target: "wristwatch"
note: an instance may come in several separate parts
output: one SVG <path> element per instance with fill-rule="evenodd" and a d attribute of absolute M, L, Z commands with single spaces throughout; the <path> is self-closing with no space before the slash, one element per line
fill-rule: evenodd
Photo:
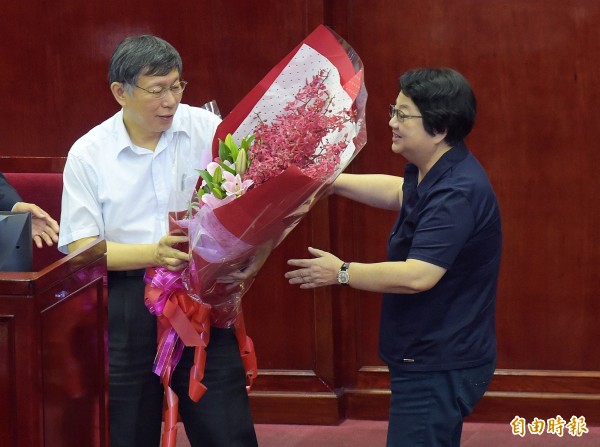
<path fill-rule="evenodd" d="M 337 278 L 339 284 L 348 286 L 349 284 L 350 276 L 348 271 L 349 265 L 349 263 L 343 263 L 338 273 Z"/>

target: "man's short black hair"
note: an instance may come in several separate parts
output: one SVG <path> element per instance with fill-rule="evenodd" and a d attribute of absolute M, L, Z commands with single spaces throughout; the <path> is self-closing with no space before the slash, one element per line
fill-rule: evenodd
<path fill-rule="evenodd" d="M 108 80 L 110 85 L 114 82 L 119 82 L 129 86 L 135 86 L 140 75 L 159 76 L 163 76 L 168 74 L 176 68 L 181 76 L 182 70 L 182 61 L 180 56 L 176 49 L 170 44 L 164 40 L 158 37 L 150 35 L 139 35 L 125 38 L 117 47 L 112 56 L 109 66 Z"/>

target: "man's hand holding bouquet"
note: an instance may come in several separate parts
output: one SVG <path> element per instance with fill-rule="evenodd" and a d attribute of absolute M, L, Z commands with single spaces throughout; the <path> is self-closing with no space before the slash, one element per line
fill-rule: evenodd
<path fill-rule="evenodd" d="M 167 394 L 168 405 L 163 445 L 174 445 L 177 416 L 177 398 L 170 388 L 170 378 L 184 346 L 196 346 L 196 362 L 190 373 L 190 397 L 197 401 L 205 391 L 202 382 L 205 358 L 204 349 L 208 343 L 210 326 L 235 328 L 241 354 L 250 384 L 257 372 L 256 359 L 251 339 L 245 333 L 241 301 L 270 252 L 290 233 L 366 143 L 365 108 L 367 94 L 364 85 L 362 64 L 357 54 L 338 36 L 324 26 L 320 26 L 268 73 L 218 126 L 213 145 L 214 161 L 200 171 L 201 182 L 196 197 L 190 198 L 187 212 L 170 214 L 172 232 L 188 235 L 191 260 L 188 267 L 179 274 L 158 269 L 147 272 L 147 307 L 159 317 L 159 347 L 155 363 L 155 372 L 160 375 Z"/>

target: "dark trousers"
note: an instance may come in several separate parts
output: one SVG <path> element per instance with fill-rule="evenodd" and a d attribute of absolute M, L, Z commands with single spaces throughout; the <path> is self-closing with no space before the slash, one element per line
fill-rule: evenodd
<path fill-rule="evenodd" d="M 109 321 L 109 414 L 111 447 L 151 447 L 160 445 L 160 438 L 164 392 L 158 376 L 151 372 L 157 347 L 156 334 L 156 318 L 150 314 L 144 304 L 144 285 L 141 275 L 134 273 L 110 272 L 108 281 L 109 297 L 108 305 Z M 245 377 L 234 330 L 212 328 L 207 354 L 204 384 L 209 388 L 197 404 L 188 397 L 189 371 L 193 362 L 194 348 L 186 348 L 172 378 L 172 387 L 179 399 L 179 412 L 192 447 L 256 447 L 257 442 L 245 387 Z"/>
<path fill-rule="evenodd" d="M 464 417 L 471 413 L 475 405 L 483 396 L 491 380 L 495 367 L 495 362 L 476 367 L 458 370 L 423 372 L 394 371 L 390 366 L 392 396 L 391 401 L 387 443 L 387 447 L 460 447 L 460 442 Z"/>

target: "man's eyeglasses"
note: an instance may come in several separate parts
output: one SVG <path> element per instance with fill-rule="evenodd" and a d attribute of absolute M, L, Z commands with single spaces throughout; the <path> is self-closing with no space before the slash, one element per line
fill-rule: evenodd
<path fill-rule="evenodd" d="M 185 89 L 188 82 L 183 80 L 177 82 L 168 88 L 159 87 L 155 87 L 151 89 L 147 89 L 136 85 L 134 86 L 150 94 L 156 99 L 161 99 L 165 97 L 170 90 L 173 95 L 181 95 Z"/>
<path fill-rule="evenodd" d="M 403 112 L 395 107 L 395 105 L 389 105 L 389 114 L 390 118 L 396 117 L 398 121 L 402 123 L 403 122 L 407 119 L 416 118 L 423 118 L 422 116 L 412 115 L 407 115 L 403 113 Z"/>

